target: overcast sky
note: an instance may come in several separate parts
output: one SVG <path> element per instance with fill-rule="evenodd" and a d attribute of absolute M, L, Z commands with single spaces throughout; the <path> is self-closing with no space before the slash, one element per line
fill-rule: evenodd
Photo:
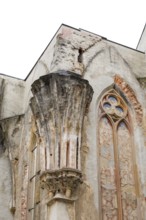
<path fill-rule="evenodd" d="M 146 0 L 92 0 L 88 1 L 84 0 L 13 0 L 0 0 L 0 28 L 1 32 L 0 37 L 0 73 L 13 76 L 24 79 L 28 74 L 35 63 L 57 30 L 62 23 L 69 25 L 76 28 L 80 28 L 103 36 L 111 40 L 133 48 L 136 48 L 138 42 L 144 27 L 146 20 Z"/>

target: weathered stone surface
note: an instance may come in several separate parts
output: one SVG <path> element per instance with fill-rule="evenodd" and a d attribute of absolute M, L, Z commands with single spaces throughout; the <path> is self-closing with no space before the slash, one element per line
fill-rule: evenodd
<path fill-rule="evenodd" d="M 146 57 L 144 53 L 112 42 L 95 34 L 62 25 L 33 68 L 25 81 L 9 77 L 4 75 L 0 75 L 0 170 L 0 219 L 27 220 L 95 220 L 99 219 L 108 220 L 120 219 L 125 220 L 135 219 L 146 220 L 146 159 L 146 104 L 145 100 L 146 96 L 145 80 L 146 74 Z M 145 52 L 145 30 L 138 48 Z M 110 99 L 111 92 L 114 97 Z M 117 103 L 113 102 L 117 98 Z M 29 103 L 31 101 L 31 109 Z"/>
<path fill-rule="evenodd" d="M 87 81 L 83 79 L 78 75 L 70 72 L 62 71 L 63 72 L 53 73 L 42 77 L 38 80 L 32 85 L 32 90 L 34 97 L 31 102 L 31 106 L 38 125 L 38 130 L 46 148 L 47 155 L 46 161 L 47 169 L 55 169 L 64 167 L 68 167 L 76 169 L 80 169 L 80 155 L 81 137 L 82 127 L 84 116 L 87 112 L 92 96 L 93 92 Z"/>
<path fill-rule="evenodd" d="M 99 118 L 99 147 L 100 169 L 100 173 L 101 201 L 101 205 L 102 211 L 100 216 L 104 219 L 124 219 L 128 218 L 129 211 L 132 218 L 141 218 L 138 213 L 139 209 L 138 205 L 139 193 L 139 182 L 135 179 L 139 179 L 137 171 L 134 166 L 135 162 L 135 156 L 133 153 L 135 150 L 133 144 L 132 133 L 133 135 L 133 129 L 130 124 L 131 122 L 129 109 L 126 103 L 126 99 L 121 97 L 116 90 L 109 90 L 102 98 L 100 103 Z M 128 87 L 124 97 L 129 90 Z"/>
<path fill-rule="evenodd" d="M 7 184 L 8 178 L 10 182 L 11 192 L 9 189 L 6 193 L 5 191 L 5 198 L 7 198 L 7 194 L 9 194 L 9 199 L 7 202 L 7 208 L 8 206 L 9 210 L 7 210 L 7 213 L 11 212 L 10 216 L 11 215 L 14 215 L 16 210 L 16 192 L 18 176 L 18 168 L 19 148 L 20 140 L 22 129 L 22 120 L 23 116 L 16 116 L 18 117 L 6 119 L 2 121 L 1 122 L 1 139 L 0 137 L 1 143 L 1 151 L 0 153 L 3 161 L 5 157 L 5 162 L 8 161 L 6 162 L 10 165 L 4 168 L 8 169 L 7 170 L 7 172 L 6 172 L 8 176 L 6 181 L 7 182 L 3 183 L 3 180 L 1 178 L 1 183 L 4 184 Z M 3 197 L 0 197 L 0 202 L 4 203 L 3 202 Z M 5 215 L 1 214 L 1 218 L 7 217 Z M 10 220 L 12 217 L 10 218 L 9 216 Z"/>
<path fill-rule="evenodd" d="M 0 106 L 1 104 L 0 113 L 0 119 L 4 119 L 7 118 L 12 117 L 23 114 L 23 101 L 25 89 L 25 84 L 22 80 L 10 79 L 7 77 L 5 77 L 0 78 Z"/>
<path fill-rule="evenodd" d="M 119 87 L 126 97 L 133 107 L 136 113 L 137 122 L 141 124 L 142 122 L 143 116 L 143 112 L 141 104 L 138 102 L 137 98 L 134 93 L 134 92 L 130 86 L 125 82 L 124 81 L 120 76 L 116 75 L 114 79 L 115 84 Z"/>
<path fill-rule="evenodd" d="M 53 204 L 49 211 L 49 214 L 48 219 L 59 220 L 70 220 L 67 210 L 67 208 L 65 204 L 56 202 L 56 203 Z"/>
<path fill-rule="evenodd" d="M 83 57 L 83 53 L 93 46 L 102 39 L 99 37 L 85 34 L 83 37 L 80 33 L 79 33 L 70 29 L 63 28 L 61 33 L 58 34 L 56 40 L 57 41 L 54 47 L 54 54 L 51 66 L 51 70 L 52 72 L 60 70 L 72 71 L 82 75 L 84 71 L 84 65 L 82 61 Z"/>
<path fill-rule="evenodd" d="M 42 173 L 40 177 L 41 181 L 41 186 L 42 188 L 46 188 L 48 191 L 50 199 L 50 203 L 52 199 L 55 198 L 55 200 L 59 199 L 60 200 L 62 195 L 63 201 L 68 200 L 72 201 L 76 200 L 76 198 L 74 199 L 72 198 L 72 194 L 74 194 L 79 185 L 82 183 L 82 176 L 81 172 L 76 169 L 66 168 L 61 168 L 63 169 L 55 170 L 49 170 Z M 59 196 L 56 195 L 59 193 Z"/>
<path fill-rule="evenodd" d="M 31 101 L 31 106 L 38 129 L 39 135 L 43 143 L 44 148 L 46 153 L 45 162 L 46 166 L 44 171 L 40 176 L 42 188 L 47 189 L 50 199 L 61 199 L 60 195 L 62 196 L 62 200 L 69 200 L 71 196 L 71 201 L 73 201 L 72 195 L 78 186 L 82 181 L 80 154 L 81 143 L 82 133 L 82 128 L 84 117 L 88 110 L 92 97 L 93 91 L 87 80 L 82 79 L 80 76 L 74 73 L 64 71 L 60 71 L 42 77 L 38 80 L 33 83 L 32 87 L 33 97 Z M 61 193 L 58 198 L 57 193 Z"/>
<path fill-rule="evenodd" d="M 81 186 L 78 191 L 78 198 L 79 198 L 75 203 L 75 219 L 78 220 L 89 220 L 89 219 L 93 220 L 100 219 L 99 216 L 99 214 L 96 208 L 94 201 L 94 196 L 95 196 L 93 191 L 89 184 L 86 183 L 88 182 L 84 182 Z"/>

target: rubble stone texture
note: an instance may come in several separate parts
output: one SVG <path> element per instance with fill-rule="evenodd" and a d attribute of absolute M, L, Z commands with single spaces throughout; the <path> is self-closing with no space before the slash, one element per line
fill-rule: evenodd
<path fill-rule="evenodd" d="M 145 54 L 146 48 L 146 29 L 145 27 L 138 45 L 137 50 L 117 44 L 102 37 L 80 29 L 78 30 L 62 24 L 58 31 L 37 62 L 25 80 L 17 79 L 0 74 L 0 178 L 0 220 L 7 220 L 135 220 L 146 220 L 146 214 L 146 118 L 146 58 Z"/>

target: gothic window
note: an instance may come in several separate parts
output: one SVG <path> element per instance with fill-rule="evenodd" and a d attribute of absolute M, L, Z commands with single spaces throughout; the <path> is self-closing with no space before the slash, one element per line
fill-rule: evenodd
<path fill-rule="evenodd" d="M 137 188 L 135 179 L 134 162 L 134 150 L 132 142 L 132 132 L 130 120 L 130 115 L 127 104 L 121 96 L 113 89 L 103 95 L 101 99 L 99 109 L 99 131 L 98 135 L 99 140 L 100 176 L 101 210 L 102 215 L 101 219 L 106 220 L 111 220 L 138 219 L 137 210 Z M 129 218 L 128 216 L 132 216 Z"/>

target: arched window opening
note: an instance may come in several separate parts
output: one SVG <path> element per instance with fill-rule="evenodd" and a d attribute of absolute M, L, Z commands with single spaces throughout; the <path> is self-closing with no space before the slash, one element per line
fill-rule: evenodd
<path fill-rule="evenodd" d="M 124 99 L 113 89 L 104 94 L 101 99 L 99 107 L 99 129 L 98 136 L 99 143 L 100 173 L 100 183 L 101 201 L 100 199 L 101 207 L 101 219 L 105 220 L 108 219 L 116 219 L 121 220 L 128 219 L 129 214 L 133 219 L 138 219 L 137 208 L 136 182 L 135 179 L 134 163 L 131 129 L 131 125 L 128 107 Z"/>

